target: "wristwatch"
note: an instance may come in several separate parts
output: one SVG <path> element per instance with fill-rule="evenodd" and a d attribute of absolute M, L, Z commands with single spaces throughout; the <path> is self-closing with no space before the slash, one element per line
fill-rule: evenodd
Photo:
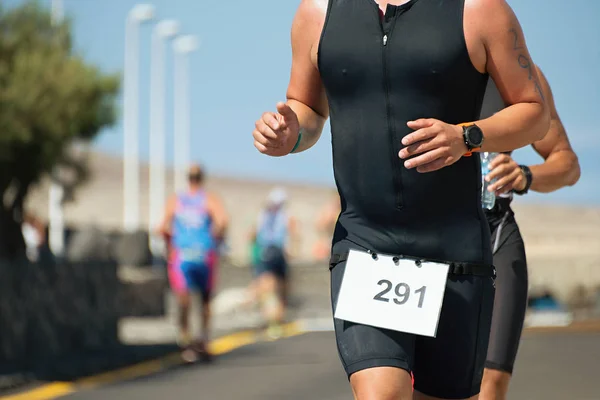
<path fill-rule="evenodd" d="M 473 151 L 476 151 L 480 149 L 484 141 L 484 136 L 482 130 L 478 126 L 474 124 L 468 125 L 463 125 L 463 135 L 464 141 L 468 151 L 469 156 Z"/>
<path fill-rule="evenodd" d="M 526 184 L 523 190 L 519 191 L 514 189 L 511 191 L 516 194 L 521 195 L 527 194 L 531 186 L 532 182 L 532 175 L 531 171 L 529 167 L 525 165 L 519 165 L 520 168 L 525 177 L 526 181 Z"/>

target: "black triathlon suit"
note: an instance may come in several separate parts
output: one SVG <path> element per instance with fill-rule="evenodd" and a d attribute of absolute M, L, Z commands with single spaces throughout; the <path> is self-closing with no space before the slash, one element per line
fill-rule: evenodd
<path fill-rule="evenodd" d="M 332 303 L 334 312 L 349 249 L 391 255 L 452 262 L 435 339 L 335 319 L 334 323 L 339 355 L 348 377 L 355 372 L 374 367 L 392 366 L 413 372 L 416 390 L 430 396 L 452 399 L 468 398 L 479 392 L 489 339 L 494 293 L 494 274 L 490 231 L 481 203 L 481 173 L 479 156 L 463 157 L 455 163 L 438 171 L 423 174 L 405 168 L 397 153 L 402 149 L 401 139 L 413 131 L 406 126 L 407 121 L 423 118 L 435 118 L 454 125 L 479 119 L 488 76 L 475 70 L 468 53 L 463 30 L 464 0 L 412 0 L 400 6 L 388 5 L 384 19 L 380 20 L 378 7 L 373 0 L 330 0 L 320 41 L 318 55 L 319 70 L 329 102 L 334 174 L 341 201 L 341 210 L 334 233 L 330 265 Z"/>
<path fill-rule="evenodd" d="M 497 197 L 495 207 L 491 210 L 485 210 L 492 236 L 492 246 L 497 276 L 496 281 L 496 290 L 490 337 L 487 356 L 486 367 L 508 373 L 512 373 L 519 345 L 527 307 L 528 285 L 528 276 L 525 246 L 511 206 L 512 194 L 505 196 Z M 489 80 L 482 109 L 481 117 L 486 118 L 503 109 L 505 105 L 493 81 Z"/>

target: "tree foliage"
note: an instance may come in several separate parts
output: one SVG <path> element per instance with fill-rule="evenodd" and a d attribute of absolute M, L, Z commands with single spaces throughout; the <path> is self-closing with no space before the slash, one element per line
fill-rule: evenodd
<path fill-rule="evenodd" d="M 86 175 L 85 163 L 73 157 L 70 148 L 74 141 L 90 141 L 104 128 L 113 124 L 115 120 L 115 105 L 120 79 L 115 75 L 105 74 L 96 67 L 88 63 L 73 50 L 71 34 L 71 23 L 68 19 L 55 25 L 48 10 L 43 8 L 36 2 L 30 2 L 8 10 L 0 8 L 0 194 L 4 197 L 0 209 L 0 254 L 4 256 L 18 254 L 22 245 L 20 231 L 23 203 L 31 186 L 46 174 L 59 170 L 70 172 L 61 176 L 68 189 L 74 188 Z"/>

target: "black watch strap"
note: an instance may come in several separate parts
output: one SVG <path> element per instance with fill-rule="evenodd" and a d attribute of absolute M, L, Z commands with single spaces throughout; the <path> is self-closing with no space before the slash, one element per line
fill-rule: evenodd
<path fill-rule="evenodd" d="M 531 171 L 529 167 L 525 165 L 519 165 L 524 175 L 526 180 L 526 184 L 524 189 L 520 191 L 513 189 L 514 194 L 522 195 L 527 194 L 531 186 L 532 182 L 532 175 Z"/>

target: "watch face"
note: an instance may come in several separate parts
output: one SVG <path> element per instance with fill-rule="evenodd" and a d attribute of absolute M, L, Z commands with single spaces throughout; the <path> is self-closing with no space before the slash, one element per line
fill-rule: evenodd
<path fill-rule="evenodd" d="M 474 125 L 468 128 L 466 134 L 467 132 L 467 136 L 468 140 L 472 146 L 477 147 L 481 146 L 481 145 L 483 141 L 483 134 L 480 128 Z"/>

